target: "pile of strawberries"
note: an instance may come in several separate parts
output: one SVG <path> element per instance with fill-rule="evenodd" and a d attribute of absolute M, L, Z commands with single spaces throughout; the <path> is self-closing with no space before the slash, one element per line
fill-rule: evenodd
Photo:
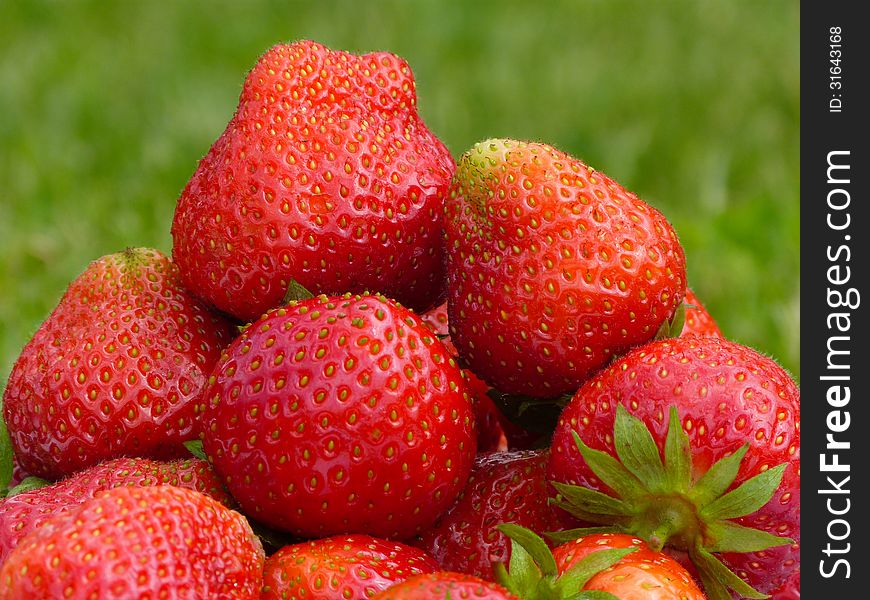
<path fill-rule="evenodd" d="M 676 600 L 799 597 L 799 388 L 772 359 L 726 339 L 686 285 L 685 257 L 675 231 L 661 213 L 605 175 L 547 144 L 495 138 L 478 143 L 457 161 L 417 115 L 414 77 L 406 61 L 386 52 L 357 56 L 305 41 L 271 48 L 247 76 L 235 115 L 198 167 L 176 203 L 171 259 L 154 249 L 130 249 L 95 260 L 68 290 L 17 359 L 4 393 L 0 461 L 0 598 L 383 599 L 427 598 Z"/>

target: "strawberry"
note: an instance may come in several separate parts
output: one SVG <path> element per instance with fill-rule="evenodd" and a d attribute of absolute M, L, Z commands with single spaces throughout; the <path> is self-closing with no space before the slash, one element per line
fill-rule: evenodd
<path fill-rule="evenodd" d="M 723 337 L 720 329 L 715 321 L 691 289 L 687 288 L 684 301 L 685 307 L 685 320 L 680 335 L 705 335 L 717 337 Z"/>
<path fill-rule="evenodd" d="M 414 313 L 379 295 L 331 297 L 321 296 L 273 310 L 252 325 L 226 349 L 204 393 L 201 411 L 208 425 L 202 445 L 234 497 L 248 515 L 272 527 L 304 537 L 321 537 L 342 533 L 363 533 L 386 538 L 407 538 L 429 525 L 454 502 L 466 481 L 476 449 L 473 411 L 458 367 L 445 348 Z"/>
<path fill-rule="evenodd" d="M 170 458 L 188 455 L 182 443 L 200 433 L 195 403 L 220 352 L 235 333 L 229 321 L 213 314 L 180 285 L 177 267 L 158 251 L 149 249 L 130 249 L 95 260 L 71 285 L 47 320 L 42 324 L 13 367 L 3 399 L 4 414 L 15 452 L 23 470 L 40 477 L 54 480 L 109 459 L 124 456 Z"/>
<path fill-rule="evenodd" d="M 656 549 L 668 547 L 687 552 L 695 564 L 711 600 L 731 599 L 729 588 L 742 596 L 755 597 L 772 592 L 799 567 L 799 506 L 800 392 L 795 382 L 772 360 L 744 346 L 714 337 L 689 336 L 654 342 L 631 352 L 595 376 L 578 391 L 560 417 L 554 436 L 548 472 L 561 496 L 559 505 L 596 527 L 638 535 Z"/>
<path fill-rule="evenodd" d="M 443 297 L 444 268 L 442 233 L 442 207 L 455 165 L 447 148 L 429 131 L 417 113 L 415 84 L 411 70 L 405 60 L 384 51 L 358 56 L 306 41 L 272 47 L 259 60 L 245 80 L 235 115 L 198 167 L 179 198 L 172 227 L 173 253 L 189 289 L 224 311 L 248 322 L 280 304 L 292 280 L 317 293 L 379 291 L 413 308 L 424 310 Z"/>
<path fill-rule="evenodd" d="M 706 600 L 706 597 L 683 566 L 665 553 L 651 551 L 640 538 L 622 534 L 593 534 L 566 543 L 556 548 L 553 552 L 559 573 L 564 573 L 588 556 L 605 549 L 632 548 L 637 549 L 613 565 L 596 574 L 586 582 L 583 589 L 607 592 L 622 600 Z"/>
<path fill-rule="evenodd" d="M 310 541 L 284 547 L 266 560 L 262 600 L 280 600 L 288 598 L 307 598 L 311 600 L 332 600 L 339 597 L 345 600 L 366 600 L 377 593 L 414 575 L 433 572 L 439 569 L 437 563 L 422 551 L 400 543 L 387 541 L 365 535 L 355 534 Z"/>
<path fill-rule="evenodd" d="M 169 485 L 188 488 L 197 490 L 228 506 L 233 503 L 209 464 L 205 460 L 183 459 L 165 463 L 139 458 L 122 458 L 109 461 L 80 472 L 58 483 L 16 494 L 0 501 L 0 564 L 24 536 L 41 526 L 56 514 L 70 511 L 96 496 L 99 492 L 123 486 L 152 486 Z"/>
<path fill-rule="evenodd" d="M 526 527 L 539 534 L 562 529 L 564 524 L 549 503 L 550 490 L 545 478 L 548 452 L 540 450 L 521 452 L 502 452 L 480 455 L 475 460 L 467 485 L 452 508 L 440 518 L 435 527 L 423 533 L 417 545 L 433 556 L 445 570 L 457 571 L 474 575 L 490 580 L 494 579 L 493 563 L 507 561 L 510 554 L 510 539 L 495 528 L 498 524 L 513 523 Z"/>
<path fill-rule="evenodd" d="M 618 355 L 653 338 L 661 326 L 673 316 L 685 293 L 685 257 L 676 235 L 662 214 L 606 176 L 570 156 L 544 144 L 494 139 L 479 143 L 461 157 L 446 205 L 446 228 L 448 252 L 448 308 L 451 339 L 473 372 L 502 392 L 539 398 L 574 392 L 591 374 Z"/>
<path fill-rule="evenodd" d="M 103 492 L 72 510 L 55 516 L 23 539 L 0 568 L 0 600 L 23 598 L 64 598 L 70 600 L 97 598 L 202 598 L 236 600 L 259 598 L 264 557 L 260 543 L 243 517 L 197 491 L 171 486 L 153 487 L 122 487 Z"/>
<path fill-rule="evenodd" d="M 465 574 L 442 571 L 434 573 L 414 576 L 372 597 L 372 600 L 439 600 L 443 599 L 456 600 L 520 600 L 499 585 Z"/>

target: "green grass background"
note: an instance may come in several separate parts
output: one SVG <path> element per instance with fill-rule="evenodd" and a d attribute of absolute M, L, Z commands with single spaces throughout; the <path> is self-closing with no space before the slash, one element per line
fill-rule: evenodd
<path fill-rule="evenodd" d="M 686 249 L 690 283 L 729 337 L 774 356 L 799 378 L 799 3 L 738 1 L 411 2 L 196 2 L 192 1 L 0 2 L 0 387 L 23 346 L 72 280 L 95 258 L 134 245 L 171 251 L 170 223 L 178 194 L 233 112 L 244 76 L 262 51 L 278 42 L 308 37 L 350 51 L 389 50 L 406 57 L 416 74 L 420 112 L 456 156 L 478 140 L 499 135 L 545 141 L 586 160 L 662 210 L 674 225 Z"/>

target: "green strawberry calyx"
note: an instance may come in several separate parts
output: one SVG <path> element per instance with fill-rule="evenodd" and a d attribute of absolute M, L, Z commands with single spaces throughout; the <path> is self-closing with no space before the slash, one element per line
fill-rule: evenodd
<path fill-rule="evenodd" d="M 304 286 L 294 279 L 291 279 L 288 285 L 282 302 L 282 306 L 288 304 L 293 301 L 300 301 L 310 299 L 316 296 Z"/>
<path fill-rule="evenodd" d="M 653 551 L 659 551 L 666 545 L 686 551 L 696 566 L 710 600 L 732 600 L 731 590 L 746 598 L 761 599 L 768 597 L 753 588 L 726 567 L 714 554 L 724 552 L 754 552 L 793 543 L 790 539 L 739 525 L 731 520 L 754 513 L 770 501 L 780 484 L 786 464 L 767 469 L 729 491 L 749 447 L 748 443 L 732 454 L 716 462 L 700 478 L 694 479 L 689 439 L 681 424 L 676 406 L 671 407 L 662 458 L 651 433 L 644 423 L 618 403 L 615 420 L 613 440 L 617 458 L 606 452 L 590 448 L 573 432 L 576 445 L 589 468 L 615 495 L 610 495 L 583 487 L 553 482 L 558 495 L 550 501 L 578 518 L 598 526 L 546 534 L 551 539 L 560 543 L 593 533 L 612 532 L 628 533 L 645 540 Z"/>
<path fill-rule="evenodd" d="M 183 442 L 183 444 L 190 454 L 195 458 L 203 460 L 209 460 L 205 452 L 203 447 L 203 443 L 201 439 L 194 439 Z"/>
<path fill-rule="evenodd" d="M 6 496 L 8 498 L 27 492 L 51 485 L 50 482 L 41 478 L 33 476 L 28 476 L 15 486 L 8 489 Z"/>
<path fill-rule="evenodd" d="M 676 308 L 672 316 L 664 321 L 658 329 L 654 338 L 656 340 L 674 338 L 680 336 L 684 327 L 686 319 L 686 313 L 687 309 L 696 307 L 683 301 Z"/>
<path fill-rule="evenodd" d="M 579 561 L 563 573 L 559 575 L 556 561 L 546 542 L 534 532 L 514 524 L 503 524 L 496 527 L 511 539 L 511 555 L 508 567 L 503 563 L 495 563 L 495 571 L 497 582 L 520 599 L 527 600 L 620 600 L 608 592 L 582 589 L 593 576 L 617 563 L 628 554 L 635 552 L 638 548 L 625 548 L 601 550 L 590 554 Z"/>

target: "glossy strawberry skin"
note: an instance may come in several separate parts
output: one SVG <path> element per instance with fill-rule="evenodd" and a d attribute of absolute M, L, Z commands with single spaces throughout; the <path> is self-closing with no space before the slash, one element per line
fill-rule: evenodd
<path fill-rule="evenodd" d="M 691 289 L 687 288 L 684 301 L 686 305 L 685 321 L 680 336 L 697 335 L 719 337 L 724 337 L 717 323 L 703 305 Z"/>
<path fill-rule="evenodd" d="M 103 491 L 124 486 L 142 487 L 168 485 L 193 489 L 209 496 L 224 505 L 230 506 L 234 503 L 222 486 L 220 480 L 206 461 L 195 459 L 181 459 L 169 462 L 161 462 L 139 458 L 123 458 L 112 460 L 90 468 L 54 484 L 15 495 L 0 501 L 0 564 L 10 552 L 28 533 L 38 528 L 55 515 L 72 510 Z"/>
<path fill-rule="evenodd" d="M 424 533 L 416 544 L 436 559 L 445 570 L 462 572 L 495 581 L 493 566 L 496 562 L 509 562 L 511 544 L 510 539 L 495 528 L 500 524 L 513 523 L 530 529 L 539 535 L 563 529 L 565 524 L 549 502 L 550 489 L 546 479 L 546 467 L 549 456 L 546 450 L 518 452 L 500 452 L 478 455 L 465 488 L 452 508 L 440 518 L 434 527 Z"/>
<path fill-rule="evenodd" d="M 272 311 L 249 327 L 225 352 L 203 397 L 202 413 L 211 426 L 205 431 L 204 448 L 246 514 L 276 528 L 305 537 L 323 537 L 340 533 L 365 533 L 380 537 L 402 539 L 429 525 L 452 504 L 466 482 L 476 448 L 473 411 L 459 369 L 442 345 L 415 314 L 380 296 L 320 297 Z"/>
<path fill-rule="evenodd" d="M 470 368 L 490 385 L 505 393 L 547 397 L 574 392 L 591 374 L 619 354 L 652 338 L 664 321 L 672 316 L 685 293 L 685 258 L 675 233 L 663 215 L 609 178 L 576 159 L 544 144 L 490 139 L 477 145 L 461 157 L 446 206 L 448 261 L 448 305 L 451 339 Z"/>
<path fill-rule="evenodd" d="M 255 600 L 259 597 L 264 559 L 263 549 L 244 517 L 196 491 L 172 486 L 153 487 L 122 487 L 103 492 L 73 510 L 55 516 L 23 539 L 0 568 L 0 600 L 23 598 L 66 598 L 73 600 L 92 598 L 211 598 L 217 600 Z"/>
<path fill-rule="evenodd" d="M 445 598 L 452 600 L 518 600 L 515 596 L 499 585 L 465 574 L 442 571 L 436 573 L 414 576 L 374 596 L 371 600 L 429 600 Z"/>
<path fill-rule="evenodd" d="M 366 600 L 375 594 L 414 575 L 438 571 L 438 564 L 421 550 L 400 543 L 383 540 L 366 535 L 354 534 L 309 541 L 285 547 L 267 559 L 264 571 L 264 584 L 262 600 L 282 600 L 286 598 L 306 598 L 310 600 L 332 600 L 339 597 L 345 600 Z"/>
<path fill-rule="evenodd" d="M 622 558 L 619 562 L 595 575 L 587 582 L 583 589 L 609 592 L 621 600 L 707 600 L 705 596 L 687 570 L 674 559 L 663 553 L 656 553 L 649 549 L 643 540 L 629 535 L 619 534 L 593 534 L 564 544 L 553 550 L 559 572 L 563 573 L 587 556 L 601 550 L 625 548 L 637 548 L 634 552 Z"/>
<path fill-rule="evenodd" d="M 198 167 L 178 201 L 172 229 L 174 242 L 173 253 L 191 290 L 222 310 L 249 322 L 280 303 L 292 278 L 314 293 L 378 291 L 415 309 L 427 309 L 443 296 L 444 269 L 442 233 L 442 207 L 455 165 L 449 152 L 417 115 L 415 83 L 407 62 L 385 51 L 358 56 L 329 49 L 310 40 L 272 47 L 247 75 L 235 115 Z"/>
<path fill-rule="evenodd" d="M 616 403 L 620 403 L 649 427 L 659 448 L 664 448 L 669 408 L 675 404 L 689 439 L 696 479 L 716 461 L 750 443 L 731 490 L 762 471 L 786 462 L 787 466 L 781 484 L 771 500 L 757 512 L 736 520 L 739 524 L 794 539 L 796 543 L 755 553 L 718 555 L 725 564 L 761 593 L 770 593 L 799 567 L 800 511 L 800 392 L 793 380 L 774 361 L 738 344 L 714 337 L 689 336 L 654 342 L 634 350 L 599 373 L 579 390 L 562 414 L 553 439 L 551 459 L 548 468 L 550 479 L 611 493 L 589 470 L 571 436 L 573 429 L 588 446 L 615 455 L 612 436 Z"/>
<path fill-rule="evenodd" d="M 214 314 L 181 286 L 177 267 L 159 251 L 148 249 L 131 249 L 96 260 L 69 287 L 61 301 L 25 347 L 14 366 L 4 394 L 4 414 L 21 467 L 32 475 L 54 480 L 120 455 L 171 458 L 188 455 L 181 442 L 197 437 L 200 427 L 195 411 L 196 401 L 222 349 L 235 335 L 235 329 L 227 319 Z"/>

